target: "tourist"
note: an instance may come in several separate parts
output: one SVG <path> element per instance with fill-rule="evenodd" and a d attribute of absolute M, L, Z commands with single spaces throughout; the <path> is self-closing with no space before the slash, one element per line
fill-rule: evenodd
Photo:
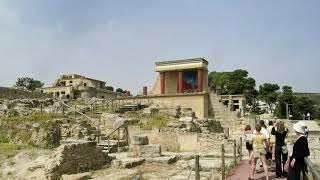
<path fill-rule="evenodd" d="M 261 127 L 261 133 L 265 135 L 269 141 L 270 135 L 269 131 L 268 131 L 266 126 L 264 120 L 260 120 L 259 124 Z M 255 129 L 254 134 L 257 132 Z"/>
<path fill-rule="evenodd" d="M 252 135 L 252 140 L 251 142 L 253 146 L 252 157 L 251 163 L 252 163 L 251 173 L 251 177 L 249 177 L 249 180 L 253 180 L 254 178 L 255 171 L 256 167 L 256 163 L 259 158 L 260 158 L 261 162 L 262 162 L 266 178 L 266 180 L 269 180 L 268 173 L 268 167 L 266 161 L 266 151 L 265 144 L 268 148 L 268 138 L 261 132 L 262 128 L 260 124 L 257 124 L 255 128 L 256 129 L 256 133 Z"/>
<path fill-rule="evenodd" d="M 288 131 L 289 130 L 285 129 L 284 122 L 280 122 L 282 121 L 276 123 L 276 130 L 273 126 L 271 133 L 271 134 L 275 136 L 276 143 L 275 144 L 275 152 L 276 170 L 276 177 L 278 178 L 283 177 L 287 177 L 287 176 L 286 172 L 283 171 L 284 167 L 285 164 L 288 158 L 288 150 L 285 141 L 286 136 L 287 138 Z"/>
<path fill-rule="evenodd" d="M 252 130 L 250 125 L 248 125 L 245 127 L 244 138 L 245 136 L 246 146 L 247 151 L 248 149 L 249 155 L 249 164 L 251 164 L 251 155 L 253 148 L 252 143 L 251 145 L 252 137 Z"/>
<path fill-rule="evenodd" d="M 265 135 L 267 139 L 267 141 L 268 141 L 270 137 L 270 133 L 269 132 L 266 128 L 266 126 L 264 120 L 260 120 L 259 124 L 261 127 L 261 133 Z M 257 170 L 260 166 L 260 168 L 263 167 L 262 164 L 258 163 L 260 164 L 257 164 Z M 268 147 L 264 142 L 264 146 L 266 150 L 266 154 L 267 153 Z M 254 134 L 258 133 L 257 132 L 256 129 L 253 133 Z M 270 154 L 269 152 L 268 154 Z"/>
<path fill-rule="evenodd" d="M 293 127 L 294 131 L 296 132 L 297 138 L 296 142 L 294 143 L 293 148 L 292 154 L 288 160 L 287 162 L 287 166 L 289 166 L 289 170 L 287 179 L 290 180 L 300 180 L 301 178 L 301 172 L 303 175 L 303 179 L 307 178 L 306 177 L 306 173 L 307 167 L 304 161 L 304 158 L 309 156 L 310 152 L 308 146 L 308 141 L 305 135 L 306 132 L 302 122 L 294 124 Z"/>
<path fill-rule="evenodd" d="M 305 127 L 305 136 L 308 138 L 309 131 L 304 121 L 299 121 L 298 124 L 302 126 L 304 129 Z"/>
<path fill-rule="evenodd" d="M 272 154 L 272 159 L 274 162 L 275 156 L 275 147 L 276 139 L 274 135 L 270 135 L 269 142 L 269 152 L 273 153 Z M 273 123 L 274 122 L 270 120 L 268 124 L 269 125 L 267 129 L 270 134 L 271 134 L 273 127 L 274 129 Z"/>

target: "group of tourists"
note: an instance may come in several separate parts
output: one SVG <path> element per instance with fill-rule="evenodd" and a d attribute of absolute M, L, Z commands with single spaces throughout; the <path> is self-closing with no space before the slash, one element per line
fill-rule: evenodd
<path fill-rule="evenodd" d="M 288 130 L 285 126 L 283 121 L 279 121 L 275 122 L 269 120 L 268 127 L 266 126 L 264 121 L 262 119 L 259 124 L 256 125 L 254 131 L 248 124 L 246 127 L 244 132 L 246 143 L 246 147 L 249 152 L 249 162 L 251 165 L 250 174 L 252 175 L 247 179 L 253 180 L 256 170 L 257 160 L 260 159 L 263 168 L 265 173 L 266 179 L 269 180 L 268 170 L 269 166 L 275 166 L 276 178 L 283 178 L 287 177 L 288 180 L 294 180 L 307 179 L 306 172 L 307 168 L 303 158 L 310 155 L 307 138 L 308 132 L 307 128 L 304 122 L 300 121 L 292 126 L 297 136 L 291 152 L 289 155 L 288 147 L 286 141 L 288 134 Z"/>

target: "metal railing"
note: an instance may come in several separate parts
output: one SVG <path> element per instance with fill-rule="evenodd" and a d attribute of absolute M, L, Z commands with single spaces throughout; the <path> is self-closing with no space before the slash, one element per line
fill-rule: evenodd
<path fill-rule="evenodd" d="M 305 157 L 304 160 L 312 174 L 314 180 L 320 180 L 320 173 L 318 169 L 317 170 L 317 166 L 314 165 L 309 158 Z"/>

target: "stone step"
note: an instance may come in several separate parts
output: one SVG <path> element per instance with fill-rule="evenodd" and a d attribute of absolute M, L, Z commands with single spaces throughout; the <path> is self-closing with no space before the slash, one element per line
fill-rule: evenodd
<path fill-rule="evenodd" d="M 141 165 L 145 162 L 145 159 L 141 158 L 126 158 L 122 159 L 117 159 L 112 161 L 112 166 L 116 168 L 131 168 Z"/>
<path fill-rule="evenodd" d="M 102 152 L 105 153 L 110 154 L 108 153 L 113 153 L 117 152 L 117 148 L 110 148 L 110 149 L 106 147 L 104 148 L 103 148 Z"/>
<path fill-rule="evenodd" d="M 119 140 L 119 143 L 118 142 L 118 140 L 110 140 L 110 142 L 109 143 L 113 145 L 117 145 L 118 144 L 118 147 L 123 147 L 127 145 L 127 142 L 124 140 Z M 100 138 L 100 140 L 101 140 L 99 144 L 104 145 L 108 145 L 108 140 L 104 140 L 104 138 Z"/>
<path fill-rule="evenodd" d="M 148 158 L 145 160 L 149 163 L 153 163 L 166 164 L 172 164 L 176 162 L 177 162 L 178 158 L 178 156 L 174 155 L 172 156 L 164 156 L 152 158 Z"/>
<path fill-rule="evenodd" d="M 129 150 L 129 146 L 125 146 L 123 147 L 119 147 L 117 148 L 117 152 L 128 152 Z"/>

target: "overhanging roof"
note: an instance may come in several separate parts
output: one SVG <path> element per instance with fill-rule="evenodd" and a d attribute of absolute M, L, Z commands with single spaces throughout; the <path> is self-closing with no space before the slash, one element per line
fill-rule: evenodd
<path fill-rule="evenodd" d="M 200 68 L 208 70 L 208 61 L 203 58 L 194 58 L 192 59 L 185 59 L 179 60 L 167 61 L 155 62 L 156 66 L 155 70 L 156 72 L 167 71 L 185 70 L 192 69 L 196 69 Z"/>

